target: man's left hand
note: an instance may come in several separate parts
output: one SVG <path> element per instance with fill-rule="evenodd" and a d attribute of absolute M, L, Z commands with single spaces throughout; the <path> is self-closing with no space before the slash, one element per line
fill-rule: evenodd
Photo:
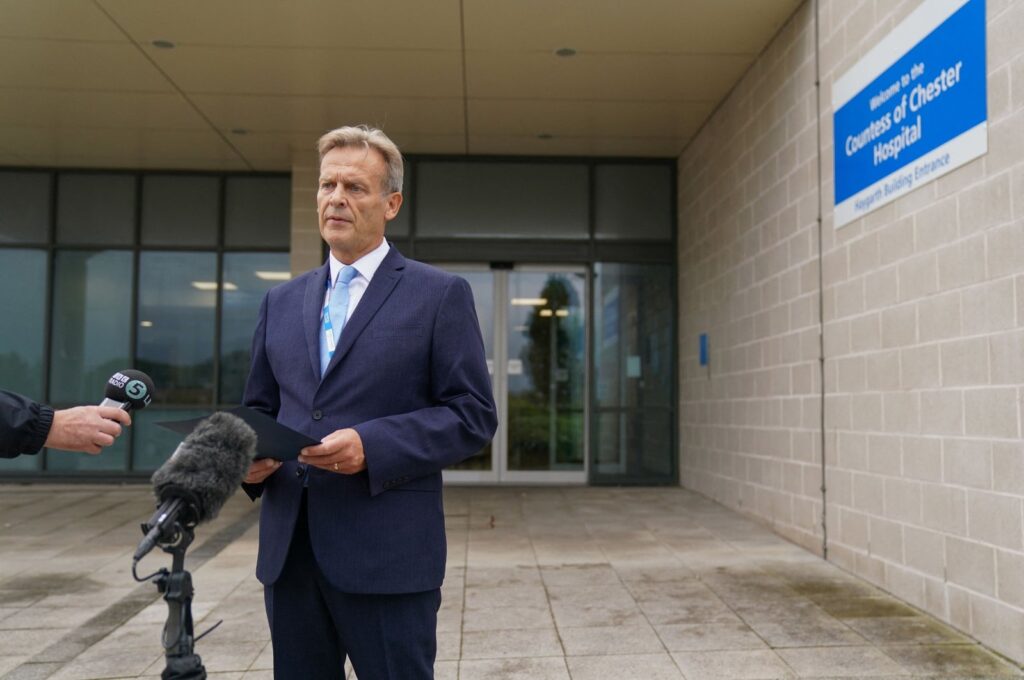
<path fill-rule="evenodd" d="M 300 462 L 314 466 L 330 472 L 335 472 L 343 474 L 353 474 L 366 469 L 365 458 L 361 439 L 356 430 L 349 428 L 334 431 L 322 439 L 320 444 L 302 449 L 299 458 Z"/>

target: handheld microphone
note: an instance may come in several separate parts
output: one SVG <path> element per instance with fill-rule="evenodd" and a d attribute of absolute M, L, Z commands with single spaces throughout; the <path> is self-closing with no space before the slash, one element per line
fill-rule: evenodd
<path fill-rule="evenodd" d="M 240 486 L 255 454 L 257 438 L 252 428 L 233 414 L 219 412 L 202 421 L 182 442 L 171 457 L 151 476 L 158 507 L 150 522 L 141 525 L 145 535 L 132 558 L 137 562 L 158 544 L 176 545 L 182 538 L 182 530 L 191 530 L 196 524 L 214 519 L 226 501 Z"/>
<path fill-rule="evenodd" d="M 143 372 L 131 369 L 126 369 L 115 373 L 108 381 L 105 390 L 105 397 L 99 405 L 113 407 L 128 411 L 143 409 L 151 403 L 154 387 L 151 378 Z"/>

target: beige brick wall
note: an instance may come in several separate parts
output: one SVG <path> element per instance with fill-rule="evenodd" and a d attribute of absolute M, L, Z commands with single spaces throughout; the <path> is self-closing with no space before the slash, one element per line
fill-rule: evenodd
<path fill-rule="evenodd" d="M 818 172 L 813 15 L 805 6 L 784 28 L 679 160 L 681 429 L 681 477 L 684 485 L 770 522 L 779 533 L 819 553 L 822 539 L 820 442 L 819 295 L 817 246 Z M 698 335 L 709 335 L 710 366 L 698 366 Z"/>
<path fill-rule="evenodd" d="M 820 553 L 822 513 L 819 409 L 824 408 L 827 558 L 955 625 L 1017 661 L 1024 661 L 1024 270 L 1024 40 L 1024 2 L 988 0 L 988 154 L 838 230 L 833 227 L 831 85 L 921 2 L 821 0 L 818 7 L 821 109 L 814 88 L 815 5 L 808 1 L 794 16 L 679 159 L 681 423 L 681 483 L 773 525 L 779 533 Z M 818 119 L 821 125 L 822 287 L 818 287 Z M 709 332 L 712 358 L 710 370 L 697 365 L 697 336 Z M 818 294 L 823 302 L 824 366 L 817 365 Z"/>

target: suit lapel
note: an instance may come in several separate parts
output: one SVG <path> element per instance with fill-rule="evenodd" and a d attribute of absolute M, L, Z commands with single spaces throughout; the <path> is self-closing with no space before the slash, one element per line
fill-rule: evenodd
<path fill-rule="evenodd" d="M 392 245 L 387 255 L 374 275 L 351 317 L 342 330 L 341 337 L 333 357 L 325 373 L 325 378 L 349 351 L 356 340 L 387 299 L 400 279 L 405 265 L 405 259 Z"/>
<path fill-rule="evenodd" d="M 302 319 L 311 366 L 317 381 L 320 381 L 320 340 L 322 324 L 322 312 L 326 288 L 326 283 L 330 269 L 329 263 L 326 264 L 314 272 L 307 284 L 304 301 Z"/>

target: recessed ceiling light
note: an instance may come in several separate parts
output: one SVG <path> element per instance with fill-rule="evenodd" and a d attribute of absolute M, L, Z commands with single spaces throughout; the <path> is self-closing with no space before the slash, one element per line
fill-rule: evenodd
<path fill-rule="evenodd" d="M 202 291 L 216 291 L 219 287 L 217 282 L 209 281 L 194 281 L 190 284 L 195 288 Z M 223 289 L 226 291 L 234 291 L 238 290 L 237 285 L 231 282 L 224 282 Z"/>
<path fill-rule="evenodd" d="M 278 281 L 286 281 L 291 279 L 291 273 L 288 271 L 255 271 L 255 276 L 261 280 Z"/>
<path fill-rule="evenodd" d="M 175 49 L 175 43 L 167 40 L 157 39 L 159 40 L 153 40 L 152 43 L 153 46 L 161 49 Z"/>
<path fill-rule="evenodd" d="M 555 50 L 554 54 L 560 57 L 571 57 L 576 55 L 577 51 L 573 48 L 568 47 L 564 47 Z"/>

